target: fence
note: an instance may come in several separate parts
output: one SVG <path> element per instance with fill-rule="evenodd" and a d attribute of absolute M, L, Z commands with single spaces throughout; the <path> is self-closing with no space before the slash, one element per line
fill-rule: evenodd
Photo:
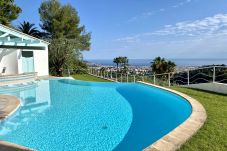
<path fill-rule="evenodd" d="M 157 74 L 152 74 L 152 72 L 148 70 L 143 70 L 139 72 L 135 71 L 135 69 L 130 69 L 126 71 L 124 71 L 121 69 L 117 70 L 116 68 L 106 67 L 91 67 L 88 69 L 88 73 L 95 76 L 120 82 L 132 82 L 141 81 L 148 82 L 154 84 L 163 86 L 182 85 L 187 85 L 203 83 L 227 83 L 227 66 L 210 66 L 208 67 L 204 67 L 193 69 L 188 69 L 184 71 L 180 72 L 176 72 Z"/>

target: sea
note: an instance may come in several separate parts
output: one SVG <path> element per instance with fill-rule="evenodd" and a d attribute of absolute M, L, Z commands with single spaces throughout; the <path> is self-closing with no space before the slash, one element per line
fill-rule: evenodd
<path fill-rule="evenodd" d="M 218 59 L 207 59 L 201 58 L 203 59 L 167 59 L 174 62 L 175 62 L 178 67 L 188 67 L 192 66 L 194 67 L 208 65 L 227 65 L 227 57 L 225 60 L 224 58 Z M 152 59 L 129 59 L 129 64 L 130 66 L 141 67 L 147 67 L 151 65 Z M 104 66 L 116 66 L 116 64 L 114 64 L 112 59 L 87 59 L 86 61 L 92 64 L 94 64 Z"/>

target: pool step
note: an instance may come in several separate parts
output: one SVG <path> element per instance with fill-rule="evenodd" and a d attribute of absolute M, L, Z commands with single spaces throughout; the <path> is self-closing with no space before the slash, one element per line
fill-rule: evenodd
<path fill-rule="evenodd" d="M 0 86 L 0 94 L 3 93 L 1 94 L 12 92 L 17 92 L 31 89 L 35 87 L 37 87 L 37 83 L 35 82 L 27 82 L 29 83 L 16 84 L 12 85 L 8 85 Z"/>
<path fill-rule="evenodd" d="M 33 103 L 28 105 L 22 106 L 21 105 L 20 111 L 29 110 L 35 109 L 38 108 L 45 106 L 49 104 L 48 102 L 44 102 L 40 103 Z"/>
<path fill-rule="evenodd" d="M 2 86 L 12 84 L 17 84 L 27 82 L 35 81 L 36 77 L 37 77 L 37 73 L 33 72 L 29 73 L 20 74 L 12 75 L 8 75 L 0 76 L 0 86 Z"/>

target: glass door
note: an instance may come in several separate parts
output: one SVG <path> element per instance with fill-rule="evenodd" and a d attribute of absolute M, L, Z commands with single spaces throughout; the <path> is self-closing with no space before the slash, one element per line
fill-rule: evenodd
<path fill-rule="evenodd" d="M 22 51 L 22 71 L 25 73 L 30 72 L 34 72 L 34 62 L 33 51 Z"/>

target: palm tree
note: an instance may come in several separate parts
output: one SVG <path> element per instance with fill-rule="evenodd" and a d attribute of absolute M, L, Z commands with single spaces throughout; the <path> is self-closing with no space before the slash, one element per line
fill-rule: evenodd
<path fill-rule="evenodd" d="M 174 72 L 176 67 L 176 64 L 174 62 L 170 61 L 168 61 L 167 64 L 167 72 Z"/>
<path fill-rule="evenodd" d="M 121 63 L 123 64 L 123 68 L 124 66 L 125 68 L 128 63 L 128 58 L 126 57 L 121 57 Z"/>
<path fill-rule="evenodd" d="M 128 59 L 129 58 L 120 56 L 115 58 L 114 57 L 113 62 L 116 63 L 117 67 L 117 69 L 120 64 L 121 66 L 126 67 L 126 66 L 128 63 Z"/>
<path fill-rule="evenodd" d="M 152 64 L 151 67 L 153 72 L 156 73 L 163 73 L 163 66 L 165 62 L 163 59 L 164 58 L 158 57 L 157 57 L 153 60 L 154 61 L 150 63 Z"/>
<path fill-rule="evenodd" d="M 120 59 L 120 63 L 122 68 L 123 66 L 121 73 L 122 73 L 126 74 L 128 70 L 127 66 L 128 64 L 128 58 L 126 57 L 119 57 Z"/>
<path fill-rule="evenodd" d="M 157 57 L 153 60 L 154 61 L 150 63 L 152 64 L 151 67 L 153 72 L 159 74 L 163 73 L 172 72 L 175 70 L 176 64 L 174 62 L 170 61 L 166 61 L 166 60 L 165 58 Z"/>
<path fill-rule="evenodd" d="M 113 59 L 113 61 L 117 66 L 117 71 L 119 66 L 119 65 L 121 62 L 121 61 L 120 57 L 117 57 Z"/>
<path fill-rule="evenodd" d="M 18 27 L 19 30 L 24 33 L 35 37 L 40 38 L 41 32 L 35 27 L 33 26 L 36 24 L 32 24 L 28 22 L 24 21 L 25 22 L 21 23 L 20 24 Z"/>

